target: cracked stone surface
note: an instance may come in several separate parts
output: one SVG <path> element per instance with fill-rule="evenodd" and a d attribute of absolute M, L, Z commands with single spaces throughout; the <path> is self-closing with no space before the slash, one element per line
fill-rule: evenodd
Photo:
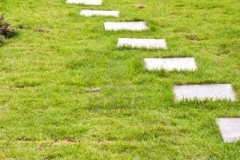
<path fill-rule="evenodd" d="M 112 31 L 124 30 L 135 31 L 140 31 L 147 30 L 148 28 L 145 22 L 105 22 L 104 25 L 105 30 Z"/>
<path fill-rule="evenodd" d="M 66 3 L 69 4 L 77 4 L 92 5 L 101 5 L 102 4 L 102 0 L 67 0 Z"/>
<path fill-rule="evenodd" d="M 237 101 L 237 98 L 235 93 L 233 89 L 231 84 L 201 84 L 197 85 L 180 85 L 174 86 L 173 90 L 177 101 L 185 100 L 193 100 L 195 99 L 200 100 L 204 100 L 208 99 L 213 100 L 222 100 Z"/>
<path fill-rule="evenodd" d="M 167 49 L 166 40 L 164 39 L 147 39 L 131 38 L 120 38 L 119 37 L 117 46 L 119 47 L 123 47 L 138 48 L 155 49 Z"/>
<path fill-rule="evenodd" d="M 99 16 L 114 17 L 119 17 L 119 11 L 111 11 L 97 10 L 81 10 L 80 13 L 80 15 L 88 17 L 95 16 Z"/>
<path fill-rule="evenodd" d="M 219 129 L 220 131 L 224 142 L 235 142 L 240 140 L 240 118 L 217 118 L 216 121 L 217 125 L 218 123 Z"/>
<path fill-rule="evenodd" d="M 165 70 L 170 71 L 174 70 L 181 71 L 195 71 L 197 68 L 196 63 L 194 58 L 146 58 L 144 59 L 145 65 L 145 67 L 149 70 Z"/>

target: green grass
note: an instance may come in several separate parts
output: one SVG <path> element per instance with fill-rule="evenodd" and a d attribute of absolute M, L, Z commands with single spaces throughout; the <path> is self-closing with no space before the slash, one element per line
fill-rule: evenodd
<path fill-rule="evenodd" d="M 137 0 L 105 0 L 102 6 L 67 5 L 64 0 L 44 0 L 40 1 L 32 0 L 19 1 L 13 0 L 0 0 L 0 13 L 4 13 L 7 21 L 15 27 L 21 24 L 28 25 L 34 28 L 40 27 L 49 29 L 50 33 L 36 32 L 32 29 L 20 30 L 20 34 L 0 47 L 0 159 L 166 159 L 240 159 L 240 143 L 224 144 L 215 121 L 219 117 L 240 117 L 240 102 L 212 101 L 196 102 L 175 102 L 172 88 L 174 84 L 211 83 L 231 83 L 240 100 L 240 54 L 239 1 L 235 0 L 209 1 L 197 0 L 151 0 L 144 2 L 145 9 L 136 9 Z M 193 56 L 197 60 L 198 72 L 150 72 L 145 70 L 143 66 L 143 58 L 150 57 L 177 57 Z M 116 47 L 118 37 L 153 38 L 166 38 L 169 50 L 146 50 L 120 49 Z M 145 20 L 150 27 L 149 31 L 139 32 L 106 32 L 103 28 L 103 21 L 127 21 L 129 20 Z M 119 18 L 94 17 L 90 18 L 80 17 L 79 13 L 81 9 L 101 9 L 118 10 L 122 13 Z M 95 93 L 86 92 L 87 88 L 102 87 L 101 92 Z"/>

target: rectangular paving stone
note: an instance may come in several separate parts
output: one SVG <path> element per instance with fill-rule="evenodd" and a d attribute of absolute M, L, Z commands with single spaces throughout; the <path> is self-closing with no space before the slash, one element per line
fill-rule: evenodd
<path fill-rule="evenodd" d="M 119 15 L 119 11 L 110 11 L 96 10 L 81 10 L 80 13 L 80 15 L 88 17 L 95 16 L 101 16 L 114 17 L 118 17 Z"/>
<path fill-rule="evenodd" d="M 135 31 L 140 31 L 147 30 L 148 28 L 145 22 L 105 22 L 104 25 L 105 30 L 112 31 L 124 30 Z"/>
<path fill-rule="evenodd" d="M 240 140 L 240 118 L 217 118 L 216 121 L 217 125 L 218 123 L 219 129 L 220 131 L 224 142 L 235 142 Z"/>
<path fill-rule="evenodd" d="M 120 47 L 124 47 L 139 48 L 156 49 L 167 49 L 166 40 L 164 39 L 146 39 L 130 38 L 120 38 L 119 37 L 117 46 Z"/>
<path fill-rule="evenodd" d="M 235 93 L 233 89 L 231 84 L 201 84 L 199 85 L 180 85 L 174 86 L 173 90 L 177 101 L 185 100 L 195 100 L 193 99 L 202 100 L 210 99 L 213 100 L 224 100 L 237 101 L 237 98 Z"/>
<path fill-rule="evenodd" d="M 169 71 L 176 70 L 180 71 L 182 70 L 191 71 L 195 71 L 197 68 L 196 63 L 194 58 L 146 58 L 144 59 L 145 65 L 145 67 L 149 70 L 165 70 Z"/>
<path fill-rule="evenodd" d="M 67 0 L 66 3 L 69 4 L 77 4 L 92 5 L 101 5 L 102 4 L 102 0 Z"/>

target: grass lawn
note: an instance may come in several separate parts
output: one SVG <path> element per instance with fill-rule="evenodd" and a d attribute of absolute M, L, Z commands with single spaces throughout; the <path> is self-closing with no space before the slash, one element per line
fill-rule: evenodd
<path fill-rule="evenodd" d="M 240 19 L 239 12 L 240 0 L 214 0 L 210 1 L 202 0 L 150 0 L 146 1 L 130 0 L 105 0 L 102 6 L 67 5 L 64 0 L 0 0 L 0 14 L 4 13 L 6 20 L 13 26 L 17 27 L 21 24 L 30 26 L 34 29 L 21 29 L 19 35 L 10 40 L 0 47 L 0 159 L 147 159 L 227 159 L 235 160 L 240 159 L 240 143 L 223 143 L 219 130 L 215 122 L 215 118 L 224 117 L 240 117 L 240 102 L 217 101 L 189 102 L 174 102 L 173 86 L 177 84 L 231 83 L 240 100 Z M 198 72 L 151 72 L 144 69 L 143 59 L 155 57 L 195 57 L 198 68 Z M 166 38 L 168 50 L 121 49 L 117 48 L 117 40 L 119 38 Z M 150 28 L 148 31 L 138 32 L 118 31 L 120 32 L 104 31 L 103 25 L 104 21 L 129 21 L 144 20 Z M 87 18 L 79 15 L 80 9 L 97 9 L 120 10 L 120 18 L 93 17 Z M 85 90 L 98 87 L 102 88 L 100 92 L 90 93 Z M 34 28 L 47 28 L 50 32 L 35 32 Z M 146 8 L 140 9 L 136 8 L 136 3 L 143 3 Z"/>

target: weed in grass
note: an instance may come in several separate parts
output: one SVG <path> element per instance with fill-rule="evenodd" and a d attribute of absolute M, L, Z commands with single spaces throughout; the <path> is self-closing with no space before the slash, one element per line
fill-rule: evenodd
<path fill-rule="evenodd" d="M 9 23 L 7 23 L 3 15 L 3 13 L 0 18 L 0 37 L 1 35 L 0 40 L 0 45 L 2 45 L 4 43 L 5 39 L 8 39 L 13 37 L 17 35 L 18 33 L 18 32 L 15 28 L 11 27 Z"/>

